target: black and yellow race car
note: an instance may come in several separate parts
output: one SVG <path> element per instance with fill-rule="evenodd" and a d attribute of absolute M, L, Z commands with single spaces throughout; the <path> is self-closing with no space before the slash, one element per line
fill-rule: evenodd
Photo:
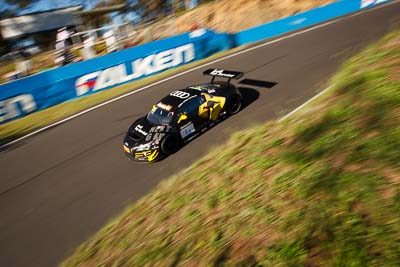
<path fill-rule="evenodd" d="M 147 115 L 136 120 L 130 127 L 124 138 L 123 149 L 128 157 L 136 161 L 151 162 L 156 161 L 176 152 L 181 146 L 217 123 L 221 119 L 239 112 L 242 106 L 242 95 L 236 86 L 231 83 L 231 79 L 239 79 L 243 76 L 242 72 L 222 70 L 223 69 L 208 69 L 202 74 L 213 76 L 210 83 L 191 86 L 184 89 L 173 91 L 155 104 Z M 220 77 L 225 78 L 224 81 L 215 81 L 215 77 Z"/>

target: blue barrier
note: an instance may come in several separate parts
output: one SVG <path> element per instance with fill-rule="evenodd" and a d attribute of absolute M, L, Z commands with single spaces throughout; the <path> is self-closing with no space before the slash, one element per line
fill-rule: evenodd
<path fill-rule="evenodd" d="M 29 114 L 81 96 L 86 95 L 118 85 L 152 75 L 173 67 L 207 57 L 217 52 L 229 49 L 233 47 L 232 35 L 217 33 L 204 29 L 156 41 L 143 45 L 113 53 L 93 59 L 42 72 L 35 75 L 0 85 L 0 124 L 25 116 Z"/>
<path fill-rule="evenodd" d="M 81 96 L 86 95 L 118 85 L 152 75 L 173 67 L 207 57 L 215 53 L 229 49 L 236 46 L 262 40 L 302 28 L 310 26 L 347 14 L 391 0 L 340 0 L 331 4 L 289 17 L 246 30 L 237 33 L 232 35 L 224 33 L 216 33 L 210 30 L 200 30 L 149 43 L 144 45 L 109 54 L 101 57 L 47 71 L 6 84 L 0 85 L 0 123 L 7 122 Z"/>
<path fill-rule="evenodd" d="M 339 1 L 317 8 L 301 13 L 252 28 L 236 33 L 234 36 L 235 45 L 237 46 L 263 40 L 269 38 L 296 30 L 314 25 L 341 16 L 369 7 L 385 2 L 392 1 L 390 0 L 339 0 Z"/>

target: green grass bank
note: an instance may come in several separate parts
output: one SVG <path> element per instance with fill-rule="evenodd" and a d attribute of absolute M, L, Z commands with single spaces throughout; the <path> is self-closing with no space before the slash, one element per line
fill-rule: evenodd
<path fill-rule="evenodd" d="M 223 145 L 217 148 L 188 169 L 163 182 L 151 193 L 128 208 L 89 240 L 80 246 L 72 256 L 63 262 L 61 266 L 397 266 L 400 262 L 400 39 L 400 32 L 394 32 L 368 48 L 345 63 L 341 69 L 332 79 L 333 88 L 327 93 L 287 119 L 280 122 L 269 122 L 235 134 Z"/>

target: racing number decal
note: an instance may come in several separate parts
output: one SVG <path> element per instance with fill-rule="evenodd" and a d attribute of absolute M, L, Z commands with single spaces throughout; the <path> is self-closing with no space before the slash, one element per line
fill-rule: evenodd
<path fill-rule="evenodd" d="M 182 129 L 181 127 L 180 133 L 182 138 L 185 138 L 186 137 L 195 131 L 195 128 L 192 122 L 188 123 L 190 124 L 186 124 Z"/>

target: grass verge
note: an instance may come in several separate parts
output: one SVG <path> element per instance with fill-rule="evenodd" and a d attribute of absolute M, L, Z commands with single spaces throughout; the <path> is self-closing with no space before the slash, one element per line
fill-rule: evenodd
<path fill-rule="evenodd" d="M 99 104 L 125 93 L 133 91 L 139 88 L 172 75 L 192 68 L 235 52 L 243 48 L 242 46 L 231 50 L 218 53 L 210 57 L 172 69 L 166 71 L 156 75 L 136 81 L 118 86 L 111 89 L 106 90 L 57 105 L 44 110 L 39 111 L 17 120 L 6 123 L 0 125 L 0 145 L 4 144 L 36 130 L 56 122 L 62 119 Z"/>
<path fill-rule="evenodd" d="M 400 261 L 400 85 L 400 32 L 395 32 L 371 46 L 357 56 L 349 60 L 332 80 L 334 87 L 331 91 L 288 119 L 281 122 L 270 122 L 235 134 L 222 146 L 217 148 L 188 169 L 162 183 L 151 193 L 130 207 L 79 248 L 61 266 L 317 266 L 397 266 Z"/>

